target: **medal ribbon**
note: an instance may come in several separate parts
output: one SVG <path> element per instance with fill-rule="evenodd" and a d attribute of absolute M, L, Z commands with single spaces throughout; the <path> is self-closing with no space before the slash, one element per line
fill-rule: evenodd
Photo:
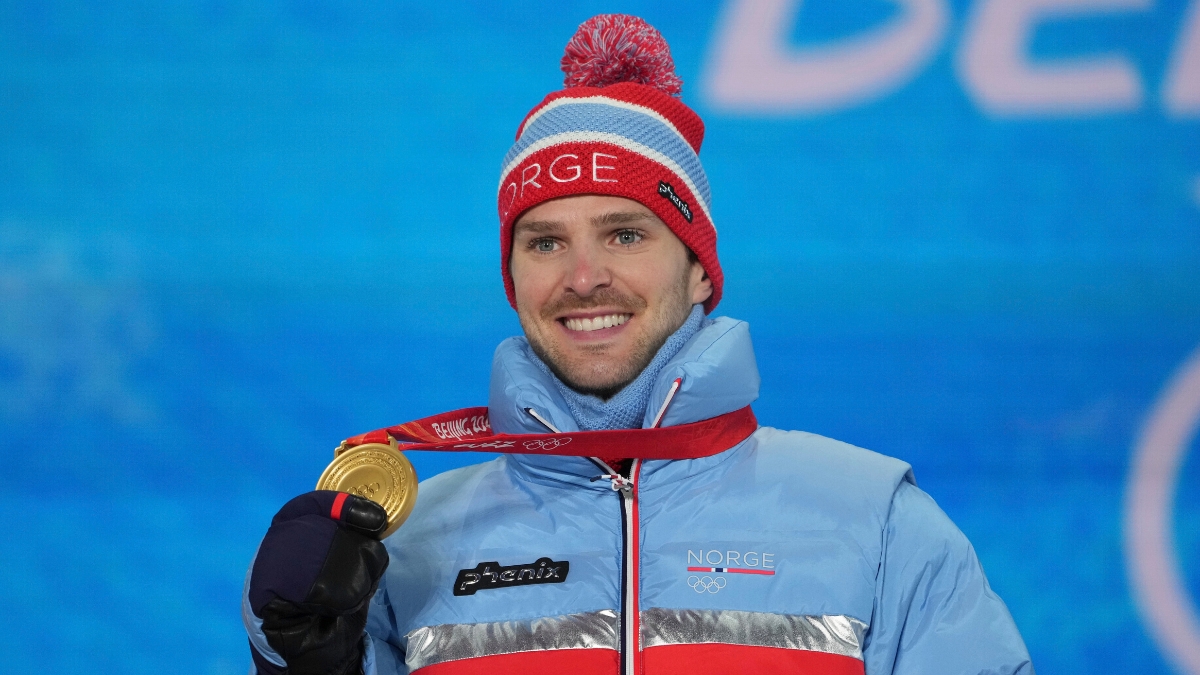
<path fill-rule="evenodd" d="M 661 428 L 567 432 L 539 434 L 500 434 L 492 432 L 486 407 L 465 408 L 370 432 L 347 439 L 339 446 L 337 453 L 368 443 L 398 444 L 398 450 L 465 451 L 485 451 L 505 453 L 574 456 L 616 456 L 645 459 L 692 459 L 710 456 L 726 450 L 748 438 L 759 427 L 751 408 L 747 407 L 699 422 Z"/>

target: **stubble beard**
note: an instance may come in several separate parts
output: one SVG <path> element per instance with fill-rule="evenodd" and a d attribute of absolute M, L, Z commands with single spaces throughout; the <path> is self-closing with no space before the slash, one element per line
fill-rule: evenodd
<path fill-rule="evenodd" d="M 688 285 L 689 277 L 685 276 L 664 295 L 662 311 L 652 316 L 640 313 L 648 304 L 640 297 L 623 295 L 611 289 L 601 289 L 587 297 L 568 294 L 549 304 L 540 313 L 540 319 L 531 320 L 522 311 L 519 318 L 532 350 L 548 367 L 555 376 L 574 391 L 607 400 L 613 397 L 639 376 L 672 334 L 681 327 L 689 315 L 692 307 Z M 593 309 L 600 306 L 620 308 L 647 321 L 645 328 L 637 337 L 628 356 L 614 363 L 608 353 L 611 347 L 603 345 L 584 346 L 581 355 L 571 359 L 555 340 L 544 340 L 545 335 L 529 323 L 545 325 L 557 322 L 554 317 L 564 311 Z"/>

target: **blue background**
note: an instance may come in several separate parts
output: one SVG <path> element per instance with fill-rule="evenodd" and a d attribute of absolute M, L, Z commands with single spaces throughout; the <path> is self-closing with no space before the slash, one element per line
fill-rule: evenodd
<path fill-rule="evenodd" d="M 1122 497 L 1134 438 L 1161 387 L 1200 340 L 1200 139 L 1196 120 L 1168 116 L 1158 94 L 1186 7 L 1162 1 L 1152 11 L 1061 20 L 1038 29 L 1029 48 L 1034 60 L 1119 52 L 1134 63 L 1148 95 L 1136 111 L 1001 119 L 984 113 L 962 85 L 954 61 L 970 4 L 953 2 L 951 24 L 931 60 L 898 90 L 856 107 L 804 115 L 731 114 L 709 107 L 699 85 L 722 10 L 719 2 L 338 3 L 312 2 L 0 2 L 0 608 L 0 669 L 10 672 L 244 673 L 248 657 L 238 612 L 243 573 L 272 513 L 289 497 L 310 488 L 342 437 L 440 411 L 484 403 L 492 349 L 519 328 L 499 281 L 495 198 L 498 164 L 525 112 L 562 81 L 557 59 L 576 25 L 598 11 L 642 14 L 668 37 L 691 104 L 709 125 L 702 157 L 712 183 L 727 287 L 719 313 L 750 321 L 764 379 L 757 413 L 764 424 L 821 433 L 908 460 L 918 479 L 974 542 L 995 589 L 1006 599 L 1042 674 L 1163 672 L 1167 667 L 1133 608 L 1121 550 Z M 791 34 L 792 45 L 827 43 L 889 21 L 897 8 L 880 0 L 808 0 Z M 1200 452 L 1183 469 L 1174 522 L 1180 561 L 1193 598 L 1200 597 Z M 478 457 L 420 454 L 413 461 L 425 477 Z"/>

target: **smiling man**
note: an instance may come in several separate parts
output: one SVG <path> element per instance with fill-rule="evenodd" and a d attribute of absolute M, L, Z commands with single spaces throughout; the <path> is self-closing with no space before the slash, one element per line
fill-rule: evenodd
<path fill-rule="evenodd" d="M 502 342 L 495 353 L 487 418 L 496 432 L 487 445 L 512 454 L 425 480 L 410 520 L 380 544 L 387 517 L 377 504 L 345 493 L 313 492 L 289 502 L 275 517 L 248 575 L 243 610 L 256 670 L 262 673 L 421 673 L 435 675 L 559 672 L 646 675 L 714 673 L 793 673 L 939 675 L 1033 673 L 1025 647 L 1003 602 L 992 592 L 970 544 L 929 497 L 917 488 L 908 464 L 812 434 L 758 427 L 749 406 L 757 398 L 759 379 L 746 323 L 711 316 L 723 288 L 706 175 L 698 159 L 704 124 L 682 101 L 666 44 L 654 29 L 632 16 L 600 15 L 581 26 L 562 59 L 568 88 L 548 95 L 526 118 L 503 164 L 498 195 L 503 280 L 525 334 Z"/>

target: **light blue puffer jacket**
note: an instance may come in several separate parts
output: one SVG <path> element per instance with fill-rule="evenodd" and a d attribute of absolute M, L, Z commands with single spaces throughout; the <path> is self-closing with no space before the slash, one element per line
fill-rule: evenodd
<path fill-rule="evenodd" d="M 788 672 L 938 675 L 1033 673 L 1026 649 L 1005 605 L 990 588 L 970 543 L 928 496 L 915 486 L 910 467 L 903 462 L 813 434 L 764 428 L 726 452 L 700 459 L 639 462 L 632 473 L 635 484 L 618 489 L 596 462 L 582 457 L 513 455 L 432 477 L 420 484 L 418 503 L 407 523 L 385 543 L 392 559 L 372 605 L 368 626 L 367 675 L 547 672 L 615 673 Z M 745 407 L 758 396 L 759 378 L 747 324 L 722 317 L 700 331 L 661 372 L 648 408 L 647 427 L 677 377 L 683 381 L 662 422 L 665 427 L 707 419 Z M 579 429 L 552 383 L 526 356 L 523 337 L 502 342 L 494 358 L 489 408 L 492 427 L 500 433 L 546 433 L 530 408 L 562 432 Z"/>

